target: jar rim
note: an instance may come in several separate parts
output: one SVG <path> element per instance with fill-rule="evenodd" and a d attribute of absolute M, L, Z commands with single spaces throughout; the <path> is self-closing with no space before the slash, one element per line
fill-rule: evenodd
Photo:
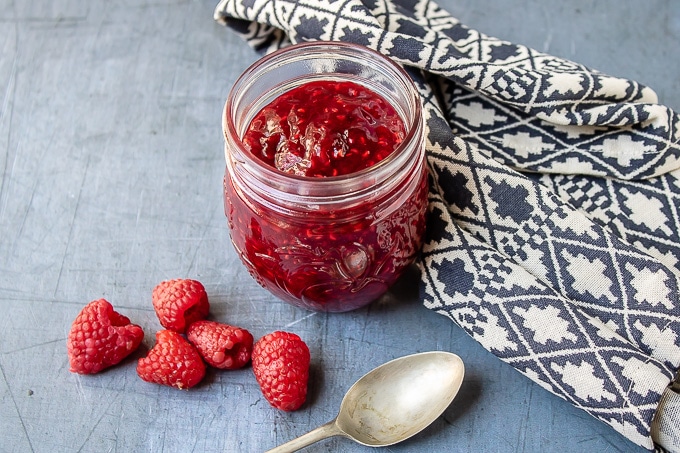
<path fill-rule="evenodd" d="M 423 135 L 422 105 L 414 83 L 403 67 L 384 55 L 368 47 L 352 43 L 332 41 L 313 41 L 293 44 L 274 51 L 259 59 L 251 65 L 237 78 L 228 95 L 222 115 L 222 127 L 225 140 L 237 148 L 237 160 L 244 165 L 251 166 L 253 170 L 261 175 L 261 180 L 277 185 L 297 184 L 304 185 L 306 194 L 328 193 L 339 195 L 357 192 L 357 187 L 365 187 L 366 178 L 381 180 L 387 178 L 401 167 L 406 166 L 411 159 L 408 155 L 409 144 Z M 295 59 L 308 60 L 316 55 L 329 54 L 348 56 L 355 58 L 365 58 L 367 65 L 376 63 L 396 78 L 389 80 L 398 85 L 407 96 L 408 110 L 403 113 L 408 117 L 402 118 L 406 127 L 406 133 L 403 140 L 388 156 L 371 166 L 352 173 L 334 176 L 316 177 L 292 174 L 281 171 L 251 155 L 245 148 L 235 122 L 237 112 L 234 107 L 240 90 L 248 87 L 250 80 L 271 69 L 270 65 L 283 58 L 288 63 Z M 333 75 L 334 73 L 319 72 L 316 76 Z M 291 52 L 296 52 L 297 56 L 290 56 Z"/>

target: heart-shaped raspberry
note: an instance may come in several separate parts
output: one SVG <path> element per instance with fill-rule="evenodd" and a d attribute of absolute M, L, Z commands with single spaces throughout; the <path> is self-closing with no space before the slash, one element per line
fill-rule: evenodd
<path fill-rule="evenodd" d="M 198 384 L 205 375 L 206 367 L 197 349 L 179 333 L 168 329 L 156 332 L 156 343 L 146 356 L 138 360 L 137 373 L 144 381 L 174 387 L 180 389 L 188 389 Z"/>
<path fill-rule="evenodd" d="M 91 302 L 84 307 L 73 322 L 67 338 L 67 348 L 71 372 L 82 374 L 93 374 L 118 363 L 137 349 L 143 338 L 144 334 L 141 327 L 131 323 L 129 318 L 115 311 L 112 305 L 104 299 L 100 299 Z"/>

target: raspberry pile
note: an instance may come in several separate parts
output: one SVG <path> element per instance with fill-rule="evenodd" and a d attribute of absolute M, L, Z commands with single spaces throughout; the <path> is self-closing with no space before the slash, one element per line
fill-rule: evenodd
<path fill-rule="evenodd" d="M 145 357 L 138 358 L 136 371 L 141 379 L 148 382 L 183 389 L 189 389 L 199 384 L 205 376 L 207 367 L 225 370 L 237 370 L 252 362 L 253 372 L 264 396 L 272 406 L 284 411 L 298 410 L 306 400 L 310 361 L 310 352 L 303 340 L 296 334 L 280 331 L 273 332 L 259 339 L 255 344 L 252 334 L 247 329 L 218 322 L 207 320 L 210 306 L 205 288 L 199 281 L 188 279 L 175 279 L 161 282 L 152 290 L 152 303 L 162 329 L 156 332 L 156 341 Z M 67 350 L 71 372 L 82 374 L 94 374 L 121 362 L 140 346 L 145 334 L 140 326 L 132 323 L 129 318 L 117 312 L 107 300 L 101 299 L 90 302 L 84 307 L 73 322 L 67 338 Z"/>

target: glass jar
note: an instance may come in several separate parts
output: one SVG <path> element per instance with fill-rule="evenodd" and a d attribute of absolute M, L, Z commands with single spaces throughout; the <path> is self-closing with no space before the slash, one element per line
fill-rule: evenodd
<path fill-rule="evenodd" d="M 365 47 L 347 43 L 313 42 L 291 46 L 267 55 L 247 69 L 235 83 L 228 97 L 223 114 L 226 166 L 224 182 L 225 209 L 233 245 L 252 276 L 275 296 L 294 305 L 315 311 L 344 312 L 364 306 L 383 295 L 414 259 L 420 247 L 425 225 L 428 188 L 421 103 L 413 83 L 403 69 L 384 56 Z M 302 84 L 318 80 L 341 81 L 346 80 L 358 83 L 383 97 L 396 109 L 406 128 L 406 136 L 393 153 L 373 166 L 347 175 L 317 178 L 293 175 L 279 171 L 254 157 L 241 140 L 252 119 L 262 108 L 287 91 Z"/>

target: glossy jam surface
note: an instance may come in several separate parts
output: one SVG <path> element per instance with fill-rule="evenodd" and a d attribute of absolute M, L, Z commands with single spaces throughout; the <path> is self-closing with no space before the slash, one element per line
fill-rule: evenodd
<path fill-rule="evenodd" d="M 262 109 L 252 120 L 243 138 L 246 148 L 258 158 L 281 171 L 302 176 L 325 177 L 349 174 L 372 166 L 392 153 L 406 136 L 404 123 L 396 111 L 385 99 L 357 83 L 346 81 L 326 81 L 322 80 L 303 84 L 284 93 Z"/>
<path fill-rule="evenodd" d="M 232 242 L 251 275 L 278 298 L 306 309 L 335 312 L 349 311 L 365 305 L 383 295 L 413 260 L 420 246 L 424 230 L 427 199 L 427 170 L 422 162 L 399 176 L 399 182 L 389 190 L 379 187 L 359 203 L 334 204 L 331 208 L 321 203 L 314 208 L 285 205 L 285 212 L 258 203 L 227 169 L 224 182 L 225 196 L 225 212 L 229 222 Z M 295 148 L 281 170 L 308 176 L 310 180 L 355 172 L 373 165 L 392 153 L 405 135 L 403 122 L 385 101 L 368 101 L 378 96 L 368 92 L 354 100 L 332 95 L 333 91 L 349 92 L 356 89 L 354 83 L 316 82 L 287 93 L 266 107 L 253 120 L 244 140 L 252 153 L 277 168 L 275 148 Z M 263 123 L 274 117 L 273 133 L 262 134 Z M 316 140 L 319 124 L 326 124 L 322 139 Z M 311 155 L 309 163 L 293 157 Z M 354 144 L 368 139 L 371 144 L 362 147 Z M 356 137 L 355 139 L 342 141 L 337 136 Z M 309 103 L 309 96 L 319 96 Z M 300 137 L 308 137 L 313 145 Z M 333 99 L 343 100 L 334 105 Z"/>

